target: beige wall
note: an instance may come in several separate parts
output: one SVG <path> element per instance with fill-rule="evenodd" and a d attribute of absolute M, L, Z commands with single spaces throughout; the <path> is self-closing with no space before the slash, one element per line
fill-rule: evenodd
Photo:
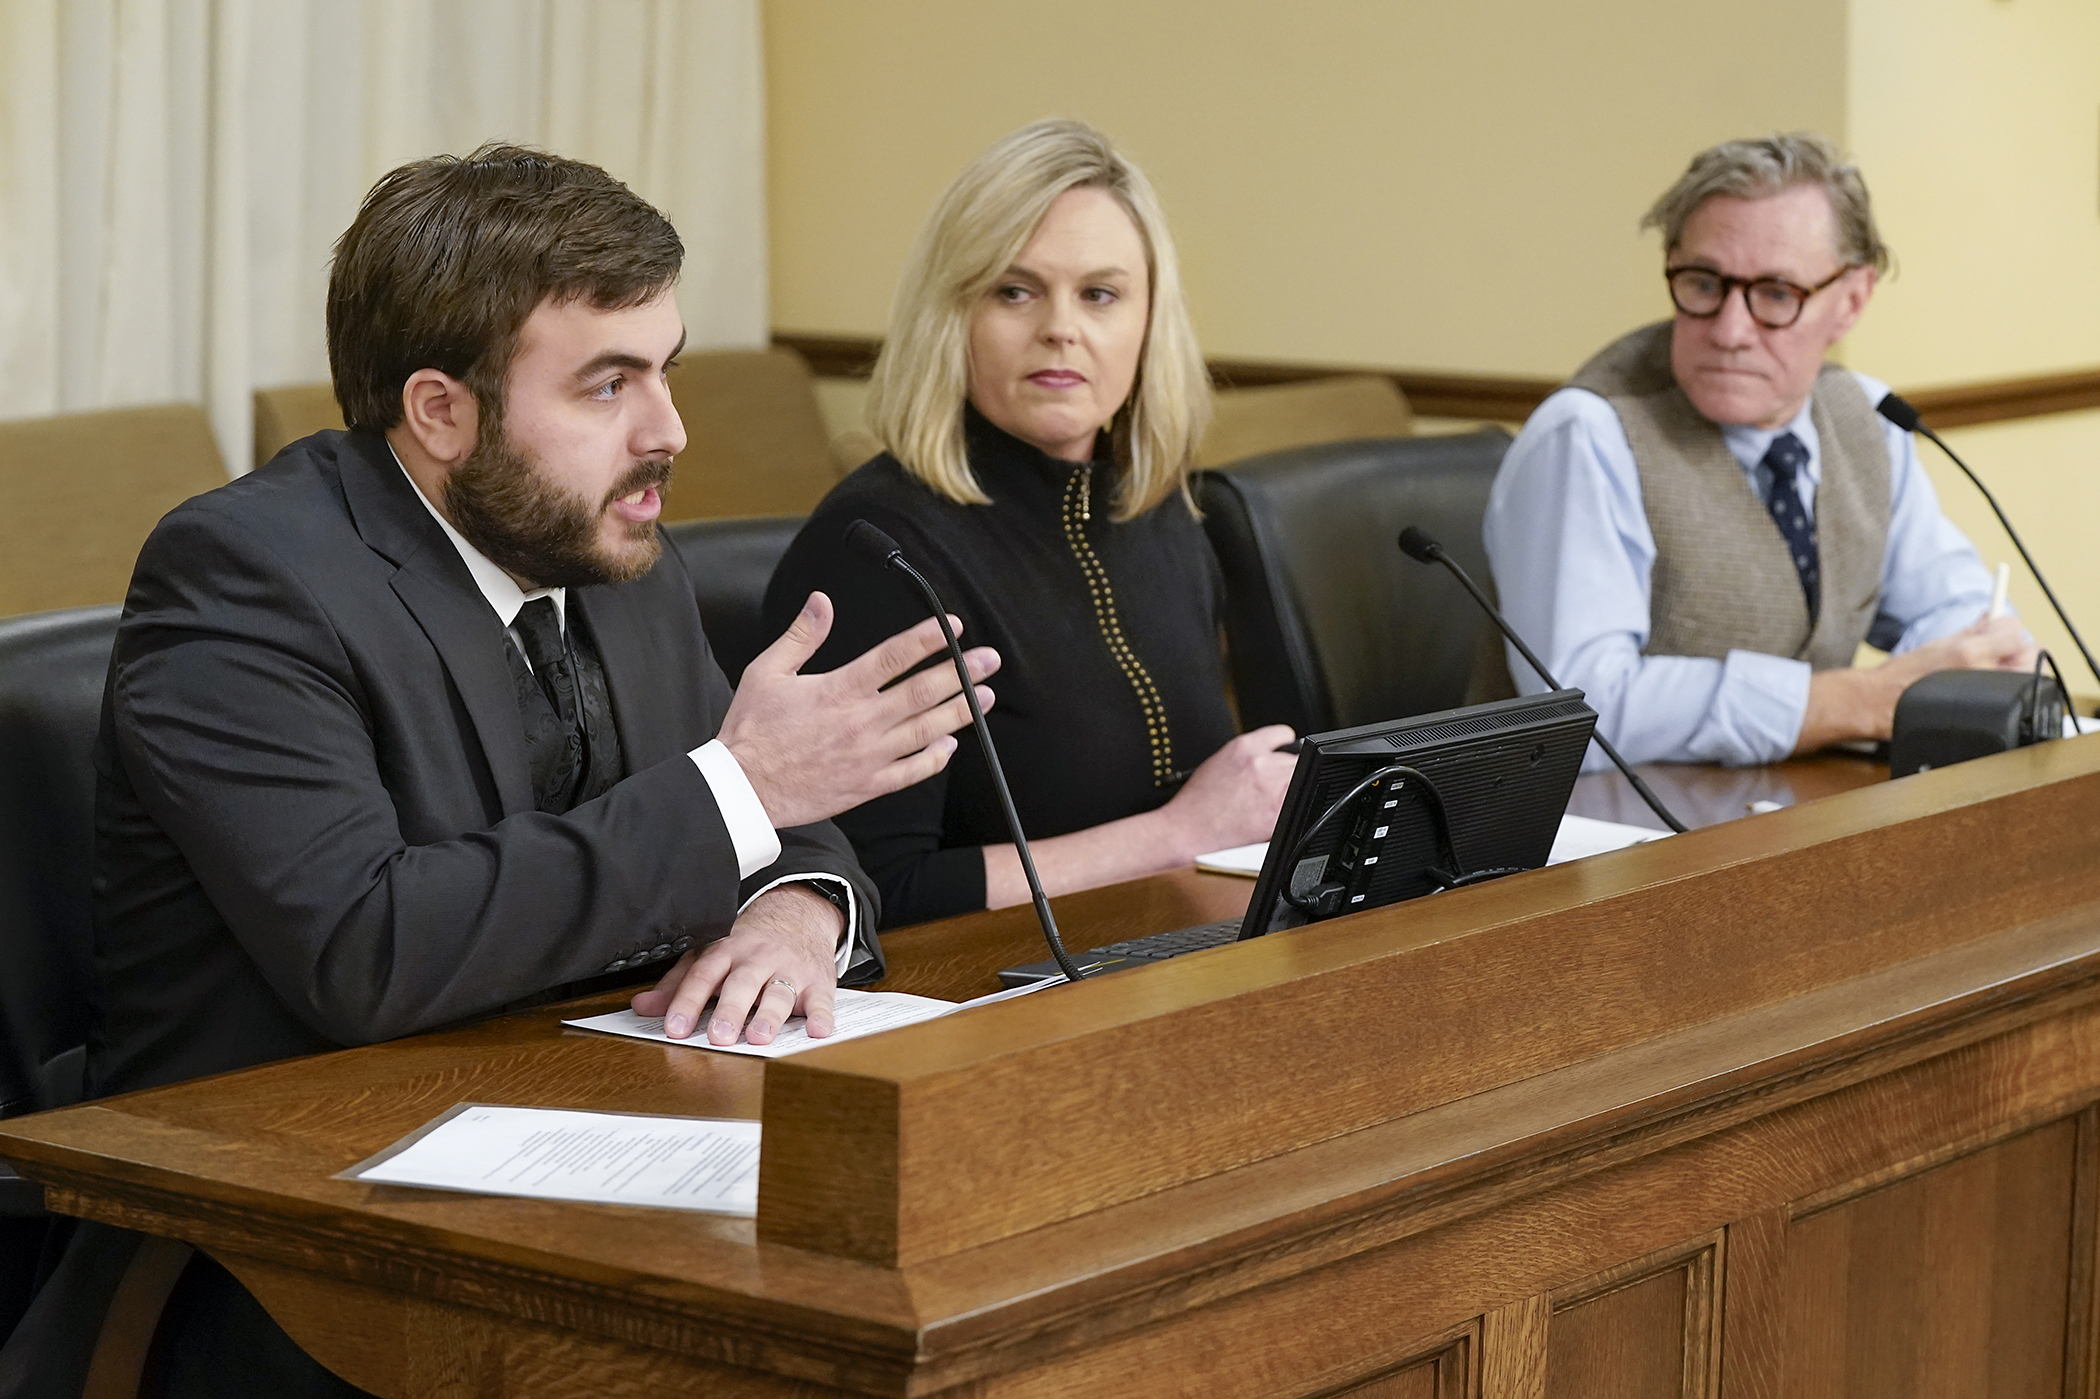
<path fill-rule="evenodd" d="M 773 315 L 779 329 L 879 333 L 908 243 L 940 190 L 970 157 L 1008 130 L 1046 114 L 1078 115 L 1115 135 L 1158 184 L 1182 251 L 1200 333 L 1210 354 L 1512 373 L 1562 374 L 1613 333 L 1666 311 L 1653 239 L 1635 234 L 1639 214 L 1699 145 L 1745 131 L 1842 123 L 1844 10 L 1839 0 L 1770 0 L 1754 10 L 1759 30 L 1787 35 L 1788 58 L 1775 79 L 1740 61 L 1746 7 L 1703 0 L 1592 0 L 1588 3 L 1205 0 L 1073 0 L 1048 14 L 995 0 L 854 4 L 830 0 L 766 0 Z"/>
<path fill-rule="evenodd" d="M 2100 365 L 2100 4 L 2092 0 L 1852 0 L 1847 139 L 1869 177 L 1883 229 L 1900 263 L 1846 347 L 1848 361 L 1903 388 L 2050 372 Z M 2100 519 L 2100 411 L 1959 430 L 1947 438 L 1993 488 L 2091 641 L 2100 640 L 2100 552 L 2092 544 Z M 2014 561 L 2013 601 L 2081 694 L 2099 690 L 1974 488 L 1928 446 L 1924 454 L 1949 515 L 1968 531 L 1989 562 Z"/>
<path fill-rule="evenodd" d="M 1182 248 L 1200 333 L 1210 354 L 1510 374 L 1562 375 L 1615 333 L 1666 312 L 1654 237 L 1635 232 L 1637 216 L 1698 147 L 1729 136 L 1797 126 L 1824 129 L 1859 154 L 1900 267 L 1844 350 L 1847 360 L 1904 388 L 2100 365 L 2100 4 L 2093 0 L 1780 0 L 1754 7 L 1714 0 L 1328 1 L 1289 6 L 1236 0 L 1069 0 L 1050 32 L 1039 12 L 989 0 L 766 0 L 772 305 L 780 330 L 879 334 L 900 260 L 937 191 L 984 145 L 1021 123 L 1052 112 L 1086 117 L 1112 133 L 1155 178 Z M 1992 482 L 2076 613 L 2100 632 L 2100 412 L 1961 431 L 1951 439 Z M 1944 503 L 1992 562 L 2013 555 L 1970 486 L 1934 464 Z M 2071 650 L 2031 583 L 2016 580 L 2014 600 L 2052 649 Z M 1755 62 L 1754 36 L 1779 36 L 1777 64 Z"/>

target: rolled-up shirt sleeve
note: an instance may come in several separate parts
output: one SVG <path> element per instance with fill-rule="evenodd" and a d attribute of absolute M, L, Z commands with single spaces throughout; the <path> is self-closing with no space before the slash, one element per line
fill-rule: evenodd
<path fill-rule="evenodd" d="M 1650 634 L 1651 578 L 1656 549 L 1641 498 L 1638 474 L 1623 428 L 1607 401 L 1585 390 L 1563 388 L 1541 406 L 1511 446 L 1494 485 L 1482 529 L 1505 616 L 1565 685 L 1582 689 L 1599 716 L 1599 729 L 1630 762 L 1678 761 L 1745 765 L 1776 761 L 1792 753 L 1806 710 L 1810 666 L 1788 658 L 1737 650 L 1724 659 L 1642 655 Z M 1511 674 L 1521 692 L 1536 693 L 1546 684 L 1508 647 Z M 1610 766 L 1600 750 L 1592 745 L 1585 770 Z"/>

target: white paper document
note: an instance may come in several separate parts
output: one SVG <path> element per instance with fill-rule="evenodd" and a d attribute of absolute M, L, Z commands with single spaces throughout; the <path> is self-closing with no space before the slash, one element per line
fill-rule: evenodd
<path fill-rule="evenodd" d="M 1671 833 L 1633 825 L 1607 821 L 1570 814 L 1562 817 L 1547 863 L 1553 865 L 1662 838 Z"/>
<path fill-rule="evenodd" d="M 703 1026 L 687 1039 L 673 1040 L 665 1034 L 663 1017 L 644 1017 L 629 1009 L 588 1018 L 563 1021 L 568 1026 L 687 1047 L 762 1057 L 779 1057 L 946 1015 L 961 1009 L 991 1003 L 1062 983 L 1061 977 L 1023 987 L 1013 988 L 961 1003 L 895 992 L 865 992 L 840 987 L 835 993 L 834 1034 L 820 1039 L 807 1035 L 805 1017 L 791 1017 L 769 1045 L 754 1045 L 742 1041 L 724 1046 L 708 1042 Z"/>
<path fill-rule="evenodd" d="M 1659 838 L 1669 833 L 1647 828 L 1572 815 L 1563 815 L 1547 862 L 1549 866 Z M 1197 868 L 1208 872 L 1257 877 L 1267 854 L 1267 843 L 1257 843 L 1197 856 Z"/>
<path fill-rule="evenodd" d="M 1266 856 L 1268 842 L 1259 842 L 1197 856 L 1195 863 L 1199 869 L 1209 872 L 1254 877 L 1258 876 Z"/>
<path fill-rule="evenodd" d="M 756 1215 L 761 1123 L 751 1120 L 717 1120 L 464 1103 L 383 1153 L 342 1173 L 341 1178 L 377 1183 L 522 1197 L 676 1208 L 745 1216 Z"/>

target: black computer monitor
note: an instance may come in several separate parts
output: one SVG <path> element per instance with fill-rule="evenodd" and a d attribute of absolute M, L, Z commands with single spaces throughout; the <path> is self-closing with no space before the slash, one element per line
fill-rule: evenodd
<path fill-rule="evenodd" d="M 1545 865 L 1597 719 L 1580 690 L 1564 690 L 1306 737 L 1239 936 L 1240 940 Z"/>
<path fill-rule="evenodd" d="M 1246 915 L 1236 927 L 1239 941 L 1545 865 L 1597 719 L 1579 690 L 1566 690 L 1305 737 Z M 1085 970 L 1105 972 L 1160 961 L 1235 940 L 1234 924 L 1227 922 L 1165 932 L 1075 953 Z M 1063 978 L 1054 960 L 1003 969 L 1000 977 L 1009 987 Z"/>

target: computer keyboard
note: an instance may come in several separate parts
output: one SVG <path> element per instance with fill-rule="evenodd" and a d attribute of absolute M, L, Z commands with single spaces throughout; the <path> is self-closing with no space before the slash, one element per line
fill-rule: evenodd
<path fill-rule="evenodd" d="M 1239 935 L 1242 920 L 1229 920 L 1178 929 L 1090 949 L 1073 955 L 1074 962 L 1089 975 L 1160 961 L 1234 941 Z M 1001 984 L 1013 987 L 1060 976 L 1062 972 L 1055 961 L 1049 960 L 1000 971 Z"/>

